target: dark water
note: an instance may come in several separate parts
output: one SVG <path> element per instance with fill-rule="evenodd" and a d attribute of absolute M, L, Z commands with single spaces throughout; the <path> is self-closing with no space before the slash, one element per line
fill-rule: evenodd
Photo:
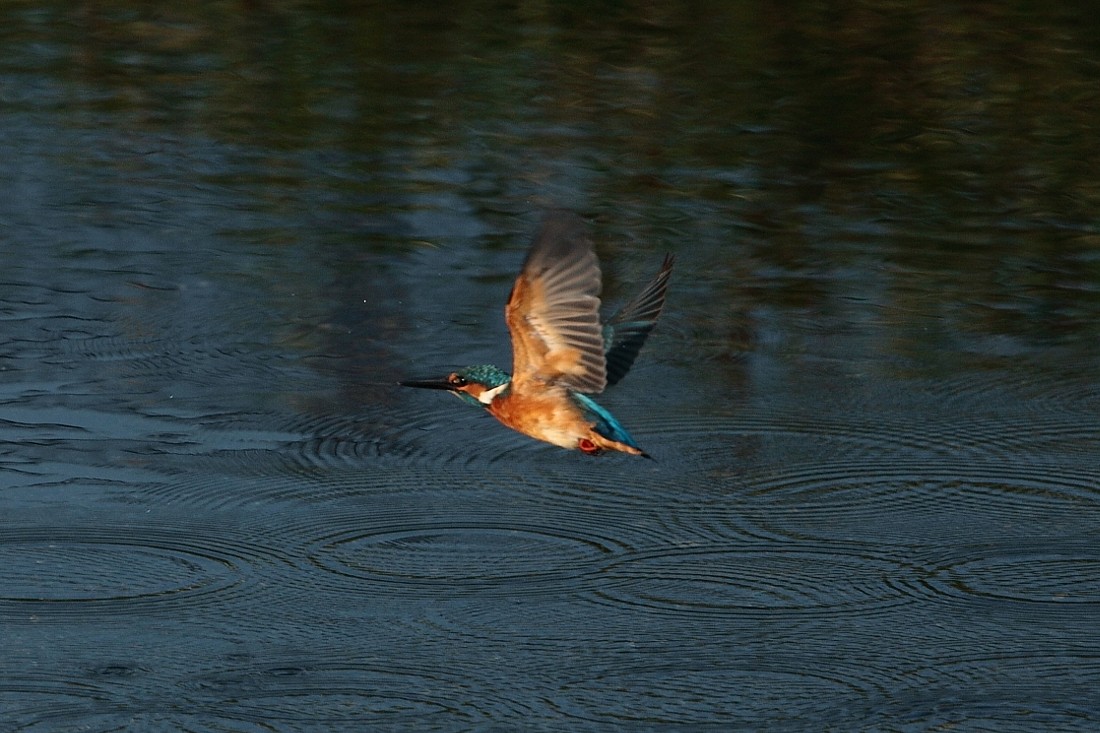
<path fill-rule="evenodd" d="M 0 11 L 0 706 L 1 731 L 692 730 L 845 731 L 1091 731 L 1100 727 L 1100 235 L 1099 22 L 1091 4 L 766 3 L 498 3 L 318 4 L 275 1 L 247 3 L 7 3 Z M 601 399 L 658 461 L 584 457 L 532 442 L 444 395 L 395 389 L 394 380 L 510 358 L 501 309 L 542 207 L 571 206 L 593 222 L 610 302 L 631 296 L 670 250 L 678 256 L 666 315 L 629 378 Z"/>

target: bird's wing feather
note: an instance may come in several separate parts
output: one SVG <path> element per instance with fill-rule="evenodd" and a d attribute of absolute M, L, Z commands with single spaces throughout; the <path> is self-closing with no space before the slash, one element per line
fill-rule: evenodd
<path fill-rule="evenodd" d="M 667 254 L 659 272 L 640 294 L 626 304 L 610 318 L 603 328 L 603 334 L 606 356 L 607 386 L 615 385 L 629 371 L 657 320 L 663 307 L 674 259 L 673 255 Z"/>
<path fill-rule="evenodd" d="M 513 388 L 520 391 L 533 382 L 559 384 L 579 392 L 600 393 L 606 385 L 606 366 L 603 338 L 599 318 L 600 269 L 591 241 L 580 218 L 565 212 L 554 212 L 546 218 L 528 254 L 505 309 L 505 316 L 513 345 Z"/>
<path fill-rule="evenodd" d="M 635 440 L 619 421 L 612 416 L 608 411 L 593 400 L 582 394 L 573 394 L 572 398 L 582 411 L 586 419 L 592 422 L 593 429 L 599 434 L 606 438 L 623 443 L 632 447 L 640 449 Z"/>

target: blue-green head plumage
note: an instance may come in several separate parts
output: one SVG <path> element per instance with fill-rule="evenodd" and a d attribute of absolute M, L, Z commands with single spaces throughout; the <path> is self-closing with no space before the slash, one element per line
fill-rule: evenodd
<path fill-rule="evenodd" d="M 474 365 L 459 370 L 455 373 L 469 382 L 475 382 L 485 385 L 489 390 L 511 382 L 511 376 L 501 369 L 493 365 Z M 476 397 L 464 392 L 453 392 L 459 397 L 469 404 L 485 408 L 489 406 L 479 401 Z"/>

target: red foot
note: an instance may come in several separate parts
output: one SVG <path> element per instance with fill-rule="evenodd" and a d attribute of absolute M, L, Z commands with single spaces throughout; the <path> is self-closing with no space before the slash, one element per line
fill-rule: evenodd
<path fill-rule="evenodd" d="M 582 438 L 578 440 L 578 449 L 588 455 L 598 455 L 603 451 L 591 440 L 587 438 Z"/>

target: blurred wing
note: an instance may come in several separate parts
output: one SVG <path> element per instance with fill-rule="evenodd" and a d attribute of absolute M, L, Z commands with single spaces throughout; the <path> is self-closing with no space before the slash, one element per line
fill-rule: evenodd
<path fill-rule="evenodd" d="M 640 294 L 623 306 L 616 314 L 611 317 L 603 329 L 604 346 L 606 353 L 607 386 L 612 386 L 622 379 L 630 369 L 650 333 L 654 327 L 663 307 L 674 259 L 673 255 L 667 254 L 659 272 Z"/>
<path fill-rule="evenodd" d="M 580 219 L 570 213 L 554 212 L 545 219 L 513 288 L 504 313 L 513 344 L 513 387 L 520 391 L 533 381 L 560 384 L 579 392 L 598 393 L 604 389 L 606 382 L 604 344 L 599 319 L 600 270 L 591 242 Z"/>

